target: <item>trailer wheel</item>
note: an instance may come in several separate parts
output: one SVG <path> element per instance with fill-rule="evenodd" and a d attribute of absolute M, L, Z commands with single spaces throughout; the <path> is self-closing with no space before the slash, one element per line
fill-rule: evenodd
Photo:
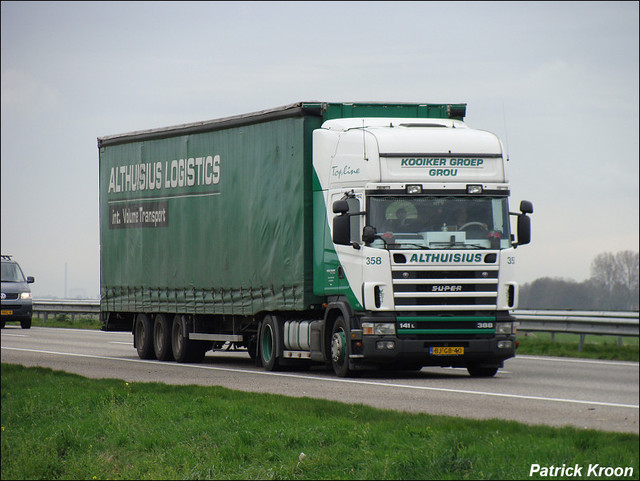
<path fill-rule="evenodd" d="M 272 316 L 267 316 L 262 324 L 260 332 L 260 357 L 263 367 L 268 371 L 274 371 L 278 369 L 279 365 L 277 354 L 277 338 L 278 332 L 276 322 Z"/>
<path fill-rule="evenodd" d="M 211 346 L 211 342 L 188 340 L 187 320 L 185 316 L 179 314 L 174 317 L 171 330 L 171 342 L 172 352 L 175 360 L 180 363 L 191 362 L 197 363 L 202 362 L 207 352 Z"/>
<path fill-rule="evenodd" d="M 153 359 L 155 356 L 153 340 L 153 322 L 146 314 L 141 313 L 136 316 L 134 331 L 134 342 L 138 355 L 140 359 Z"/>
<path fill-rule="evenodd" d="M 331 353 L 331 363 L 335 374 L 339 377 L 349 377 L 352 373 L 349 368 L 349 339 L 347 326 L 343 317 L 339 316 L 334 323 L 330 345 Z"/>
<path fill-rule="evenodd" d="M 154 347 L 155 356 L 158 360 L 165 361 L 170 361 L 174 360 L 172 346 L 172 323 L 170 318 L 163 314 L 158 314 L 155 319 L 153 331 Z"/>
<path fill-rule="evenodd" d="M 181 363 L 190 361 L 190 356 L 189 341 L 187 337 L 187 330 L 186 321 L 183 315 L 178 314 L 174 316 L 171 333 L 172 352 L 175 360 Z"/>

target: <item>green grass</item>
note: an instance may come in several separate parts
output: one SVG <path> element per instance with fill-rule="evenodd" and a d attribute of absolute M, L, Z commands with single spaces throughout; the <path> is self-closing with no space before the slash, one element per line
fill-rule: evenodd
<path fill-rule="evenodd" d="M 49 316 L 45 322 L 43 318 L 32 317 L 32 326 L 43 327 L 69 328 L 84 329 L 101 329 L 101 324 L 99 320 L 100 319 L 87 317 L 77 317 L 72 320 L 70 315 L 66 314 L 59 314 L 54 317 Z"/>
<path fill-rule="evenodd" d="M 586 336 L 583 349 L 579 351 L 579 343 L 580 335 L 559 333 L 552 341 L 551 333 L 518 333 L 517 339 L 519 343 L 516 353 L 518 354 L 584 358 L 595 359 L 630 361 L 639 362 L 639 338 L 622 337 L 622 345 L 618 345 L 618 337 L 591 335 Z"/>
<path fill-rule="evenodd" d="M 48 369 L 2 364 L 1 411 L 1 479 L 486 479 L 528 479 L 532 463 L 544 465 L 590 465 L 632 467 L 638 479 L 638 435 L 563 428 L 542 427 L 497 420 L 482 421 L 390 411 L 323 400 L 231 391 L 222 387 L 172 386 L 155 383 L 127 383 L 118 379 L 94 380 Z"/>

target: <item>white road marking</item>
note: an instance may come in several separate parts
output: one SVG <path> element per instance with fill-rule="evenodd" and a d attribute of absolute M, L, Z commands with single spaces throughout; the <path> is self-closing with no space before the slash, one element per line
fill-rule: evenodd
<path fill-rule="evenodd" d="M 624 362 L 622 361 L 596 360 L 573 358 L 546 357 L 534 356 L 527 356 L 521 355 L 516 358 L 518 359 L 527 360 L 537 360 L 551 362 L 579 363 L 590 364 L 601 364 L 623 366 L 635 366 L 636 370 L 638 367 L 638 362 L 628 361 Z"/>
<path fill-rule="evenodd" d="M 160 364 L 154 360 L 126 359 L 114 357 L 62 352 L 5 347 L 3 345 L 2 349 L 58 355 L 138 363 L 149 363 L 162 366 L 189 367 L 206 370 L 242 373 L 257 375 L 283 377 L 309 380 L 378 386 L 414 390 L 432 391 L 509 398 L 580 404 L 636 409 L 640 408 L 638 404 L 627 404 L 596 401 L 535 396 L 455 389 L 408 385 L 375 381 L 368 381 L 338 378 L 328 378 L 313 376 L 274 372 L 227 368 L 201 365 L 164 362 Z"/>

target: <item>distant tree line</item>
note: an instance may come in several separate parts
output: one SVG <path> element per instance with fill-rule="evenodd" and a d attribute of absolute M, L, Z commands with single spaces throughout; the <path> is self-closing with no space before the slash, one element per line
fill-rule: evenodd
<path fill-rule="evenodd" d="M 544 277 L 523 285 L 520 289 L 519 309 L 565 309 L 588 310 L 617 311 L 637 311 L 639 307 L 639 252 L 622 251 L 615 254 L 609 252 L 598 254 L 593 260 L 591 266 L 591 277 L 582 282 L 560 278 L 554 278 Z"/>

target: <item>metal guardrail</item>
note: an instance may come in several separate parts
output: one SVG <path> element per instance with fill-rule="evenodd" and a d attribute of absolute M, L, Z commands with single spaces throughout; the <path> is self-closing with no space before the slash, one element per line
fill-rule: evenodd
<path fill-rule="evenodd" d="M 519 323 L 518 332 L 550 332 L 553 340 L 555 333 L 566 333 L 577 334 L 581 336 L 579 349 L 582 349 L 585 335 L 608 335 L 622 337 L 639 337 L 639 312 L 552 310 L 516 310 L 512 313 Z M 34 315 L 39 318 L 43 317 L 45 322 L 49 315 L 65 314 L 70 315 L 72 320 L 78 315 L 97 317 L 100 311 L 100 300 L 61 300 L 33 300 L 33 307 Z"/>
<path fill-rule="evenodd" d="M 42 318 L 45 323 L 50 315 L 55 316 L 62 314 L 69 315 L 73 321 L 76 315 L 81 315 L 85 317 L 98 317 L 100 312 L 100 300 L 73 300 L 65 299 L 39 300 L 33 299 L 33 317 Z"/>
<path fill-rule="evenodd" d="M 583 348 L 586 335 L 605 335 L 618 336 L 618 345 L 622 344 L 621 336 L 639 337 L 639 312 L 605 311 L 543 310 L 515 310 L 513 314 L 519 322 L 518 331 L 523 332 L 550 332 L 553 340 L 555 340 L 555 333 L 568 333 L 580 335 L 579 350 Z"/>

